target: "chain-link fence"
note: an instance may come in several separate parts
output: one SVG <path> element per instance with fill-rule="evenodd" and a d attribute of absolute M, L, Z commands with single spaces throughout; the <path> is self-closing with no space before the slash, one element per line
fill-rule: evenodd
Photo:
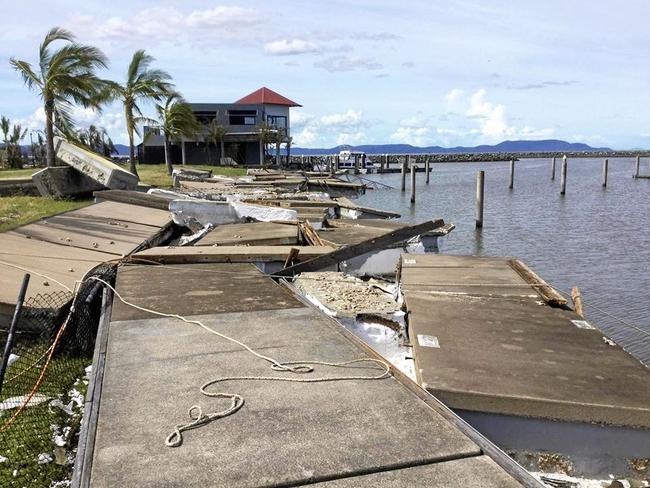
<path fill-rule="evenodd" d="M 75 297 L 70 291 L 33 296 L 26 300 L 14 334 L 14 340 L 0 394 L 0 487 L 59 487 L 68 486 L 74 462 L 77 441 L 101 308 L 102 290 L 98 281 L 86 280 L 78 289 Z M 115 268 L 103 265 L 93 271 L 93 275 L 109 281 L 114 281 Z M 0 324 L 0 355 L 7 340 L 9 324 Z"/>

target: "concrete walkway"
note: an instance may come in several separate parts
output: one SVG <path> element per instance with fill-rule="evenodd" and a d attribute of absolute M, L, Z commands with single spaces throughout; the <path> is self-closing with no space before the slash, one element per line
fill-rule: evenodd
<path fill-rule="evenodd" d="M 0 234 L 0 322 L 10 321 L 24 273 L 23 267 L 51 277 L 61 283 L 33 274 L 28 289 L 28 297 L 40 294 L 63 292 L 84 276 L 86 272 L 103 262 L 112 260 L 135 251 L 146 241 L 160 234 L 172 222 L 168 212 L 115 202 L 104 202 L 47 218 Z"/>
<path fill-rule="evenodd" d="M 223 409 L 230 402 L 203 396 L 198 389 L 204 382 L 218 377 L 244 375 L 287 376 L 271 370 L 268 364 L 231 343 L 176 319 L 162 318 L 122 305 L 116 298 L 105 336 L 105 366 L 98 376 L 104 380 L 90 386 L 99 401 L 95 441 L 81 447 L 93 463 L 85 469 L 85 486 L 100 487 L 129 486 L 147 487 L 266 486 L 351 486 L 506 487 L 523 486 L 484 453 L 489 443 L 415 385 L 398 376 L 372 381 L 350 380 L 307 384 L 267 381 L 230 381 L 214 389 L 242 394 L 246 402 L 238 413 L 184 433 L 184 443 L 175 449 L 164 444 L 174 425 L 188 421 L 187 408 L 200 404 L 205 412 Z M 368 351 L 343 328 L 317 310 L 302 303 L 288 289 L 271 281 L 250 264 L 202 264 L 169 266 L 124 266 L 118 272 L 117 289 L 126 299 L 160 311 L 192 316 L 218 331 L 240 340 L 262 353 L 284 361 L 313 359 L 334 362 L 370 357 Z M 311 376 L 376 375 L 374 367 L 360 366 L 349 369 L 320 367 Z M 499 462 L 528 486 L 539 486 L 500 452 Z"/>

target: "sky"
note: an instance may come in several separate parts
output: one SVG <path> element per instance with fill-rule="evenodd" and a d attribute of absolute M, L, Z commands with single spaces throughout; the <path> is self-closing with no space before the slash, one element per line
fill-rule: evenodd
<path fill-rule="evenodd" d="M 72 31 L 80 42 L 101 48 L 110 59 L 109 69 L 101 72 L 102 77 L 122 81 L 134 50 L 144 49 L 156 58 L 155 66 L 170 73 L 178 90 L 191 102 L 232 102 L 264 85 L 304 106 L 292 110 L 291 127 L 295 147 L 398 143 L 447 146 L 491 144 L 505 140 L 558 139 L 620 149 L 650 148 L 650 1 L 630 0 L 615 3 L 598 0 L 469 0 L 389 1 L 353 0 L 195 1 L 140 0 L 26 1 L 3 4 L 0 20 L 0 113 L 33 130 L 43 126 L 44 115 L 38 95 L 29 92 L 9 63 L 10 56 L 35 63 L 41 39 L 51 27 L 62 26 Z M 115 143 L 127 142 L 121 106 L 113 104 L 98 113 L 81 108 L 75 109 L 75 122 L 82 127 L 95 123 L 107 129 Z"/>

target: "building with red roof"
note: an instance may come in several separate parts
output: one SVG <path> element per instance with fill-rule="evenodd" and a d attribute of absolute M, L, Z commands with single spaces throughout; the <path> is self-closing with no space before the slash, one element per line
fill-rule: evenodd
<path fill-rule="evenodd" d="M 290 138 L 290 109 L 301 105 L 265 86 L 232 103 L 190 103 L 193 112 L 203 127 L 202 131 L 193 138 L 180 141 L 171 141 L 170 147 L 173 164 L 220 164 L 259 165 L 263 162 L 275 162 L 275 151 L 268 151 L 269 146 L 275 150 L 277 140 L 286 145 Z M 141 163 L 162 163 L 164 159 L 164 139 L 155 128 L 145 127 L 145 133 L 149 134 L 145 142 L 138 146 L 138 155 Z"/>

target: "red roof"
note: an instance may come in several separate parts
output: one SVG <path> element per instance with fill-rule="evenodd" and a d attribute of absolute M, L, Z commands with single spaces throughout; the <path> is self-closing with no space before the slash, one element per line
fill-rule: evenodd
<path fill-rule="evenodd" d="M 269 89 L 265 87 L 259 89 L 242 98 L 235 102 L 235 104 L 261 104 L 280 105 L 292 107 L 301 107 L 301 105 Z"/>

